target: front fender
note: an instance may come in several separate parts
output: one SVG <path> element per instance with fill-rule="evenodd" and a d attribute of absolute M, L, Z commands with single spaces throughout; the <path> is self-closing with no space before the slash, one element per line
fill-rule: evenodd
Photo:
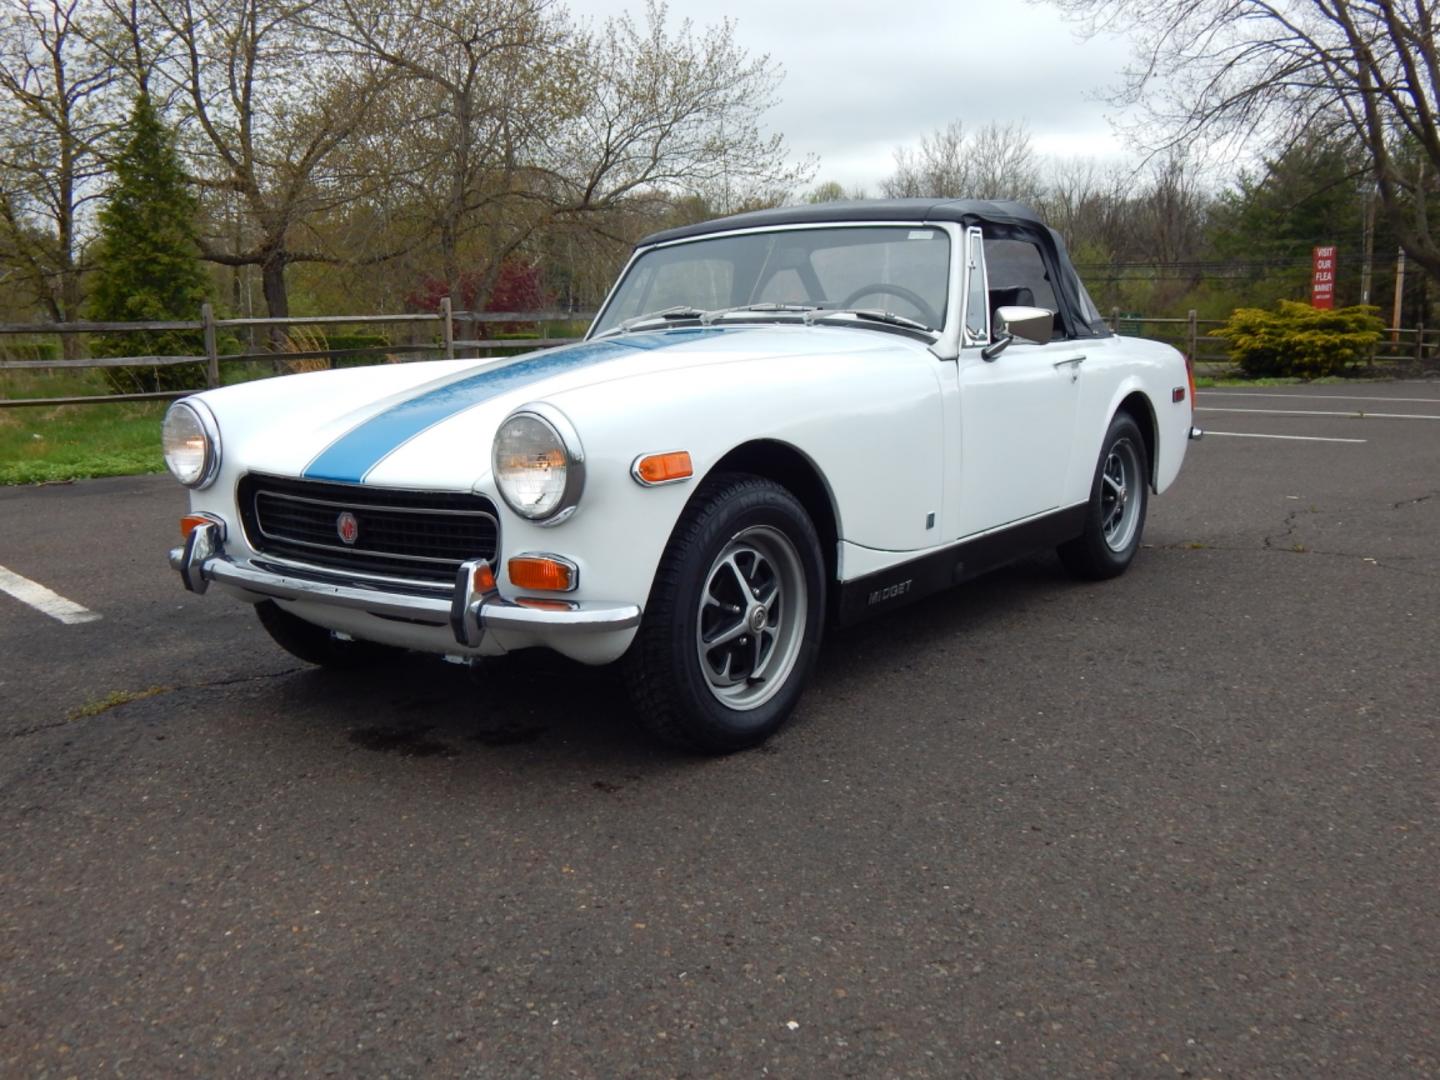
<path fill-rule="evenodd" d="M 646 603 L 659 560 L 679 518 L 701 482 L 736 447 L 761 439 L 789 446 L 813 464 L 832 500 L 840 539 L 892 551 L 918 550 L 935 542 L 926 515 L 939 509 L 942 490 L 943 417 L 934 358 L 919 362 L 886 349 L 884 364 L 865 354 L 743 362 L 602 383 L 551 396 L 548 401 L 565 413 L 579 432 L 586 453 L 586 487 L 576 514 L 555 528 L 539 527 L 502 508 L 502 545 L 507 556 L 526 551 L 550 551 L 574 560 L 581 571 L 576 599 Z M 648 489 L 631 478 L 631 466 L 640 455 L 677 450 L 690 452 L 695 476 L 687 481 Z M 485 476 L 480 487 L 493 491 L 493 477 Z M 502 574 L 502 593 L 510 589 Z"/>

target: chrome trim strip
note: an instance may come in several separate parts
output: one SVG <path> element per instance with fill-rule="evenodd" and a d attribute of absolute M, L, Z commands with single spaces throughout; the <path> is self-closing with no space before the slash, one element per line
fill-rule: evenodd
<path fill-rule="evenodd" d="M 371 504 L 307 497 L 266 489 L 260 486 L 261 481 L 257 480 L 256 498 L 262 495 L 269 497 L 324 506 L 330 506 L 345 509 L 411 514 L 423 514 L 462 517 L 486 517 L 495 520 L 494 515 L 482 510 L 449 510 L 429 508 Z M 405 493 L 445 495 L 451 492 L 411 492 L 406 489 Z M 383 489 L 398 491 L 403 489 Z"/>
<path fill-rule="evenodd" d="M 170 562 L 190 587 L 192 580 L 199 586 L 194 591 L 203 591 L 204 585 L 214 581 L 260 595 L 289 600 L 310 601 L 363 611 L 368 613 L 430 623 L 438 627 L 450 625 L 459 588 L 448 595 L 426 596 L 384 592 L 275 574 L 219 552 L 203 557 L 204 544 L 215 536 L 212 527 L 204 524 L 193 531 L 186 545 L 170 551 Z M 617 631 L 633 628 L 640 623 L 642 612 L 637 604 L 584 603 L 562 610 L 523 607 L 492 594 L 475 596 L 468 587 L 461 601 L 464 622 L 456 643 L 469 648 L 469 627 L 526 632 L 542 636 Z"/>
<path fill-rule="evenodd" d="M 565 634 L 614 631 L 632 628 L 639 625 L 642 614 L 640 606 L 632 604 L 598 605 L 583 605 L 567 610 L 558 610 L 527 607 L 505 601 L 481 602 L 477 616 L 486 629 Z"/>
<path fill-rule="evenodd" d="M 284 570 L 293 570 L 303 574 L 333 580 L 336 584 L 369 583 L 415 593 L 446 593 L 450 588 L 448 583 L 436 580 L 399 578 L 307 563 L 263 553 L 257 553 L 251 560 L 252 565 L 267 571 L 272 565 Z"/>
<path fill-rule="evenodd" d="M 378 551 L 338 545 L 330 545 L 296 539 L 282 535 L 272 534 L 261 525 L 260 529 L 262 537 L 280 542 L 340 554 L 352 554 L 416 562 L 435 563 L 450 566 L 457 566 L 461 560 L 452 558 L 443 558 Z"/>

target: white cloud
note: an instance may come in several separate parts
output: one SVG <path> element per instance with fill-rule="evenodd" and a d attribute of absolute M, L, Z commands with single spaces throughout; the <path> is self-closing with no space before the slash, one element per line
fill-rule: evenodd
<path fill-rule="evenodd" d="M 753 55 L 767 53 L 786 69 L 778 106 L 767 116 L 772 129 L 783 134 L 795 158 L 814 153 L 821 160 L 816 178 L 875 191 L 893 167 L 893 152 L 957 118 L 973 129 L 993 121 L 1026 123 L 1038 153 L 1060 157 L 1091 156 L 1111 160 L 1128 156 L 1106 119 L 1113 110 L 1098 98 L 1115 80 L 1129 55 L 1125 42 L 1111 37 L 1081 42 L 1053 8 L 1017 0 L 993 0 L 985 5 L 919 0 L 885 6 L 841 0 L 824 5 L 780 0 L 731 0 L 721 8 L 695 0 L 669 0 L 672 25 L 688 17 L 700 28 L 727 17 L 734 21 L 737 41 Z M 626 11 L 642 19 L 645 7 L 637 0 L 574 0 L 570 8 L 578 17 L 602 19 Z"/>

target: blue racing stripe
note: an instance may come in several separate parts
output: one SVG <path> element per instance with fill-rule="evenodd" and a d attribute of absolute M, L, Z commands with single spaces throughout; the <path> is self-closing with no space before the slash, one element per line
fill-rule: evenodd
<path fill-rule="evenodd" d="M 686 328 L 639 336 L 591 341 L 522 359 L 508 365 L 468 375 L 420 394 L 374 416 L 337 438 L 309 464 L 302 474 L 307 479 L 359 484 L 381 461 L 420 433 L 461 411 L 515 389 L 566 372 L 647 351 L 722 332 L 717 328 Z"/>

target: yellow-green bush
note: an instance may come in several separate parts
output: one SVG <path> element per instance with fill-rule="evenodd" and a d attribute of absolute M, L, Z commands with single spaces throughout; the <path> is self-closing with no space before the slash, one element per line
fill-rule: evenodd
<path fill-rule="evenodd" d="M 1279 300 L 1277 309 L 1241 308 L 1234 310 L 1226 325 L 1214 334 L 1227 340 L 1231 357 L 1247 376 L 1294 376 L 1309 378 L 1346 374 L 1351 367 L 1365 363 L 1373 354 L 1385 327 L 1375 307 L 1363 305 L 1326 310 L 1289 300 Z"/>

